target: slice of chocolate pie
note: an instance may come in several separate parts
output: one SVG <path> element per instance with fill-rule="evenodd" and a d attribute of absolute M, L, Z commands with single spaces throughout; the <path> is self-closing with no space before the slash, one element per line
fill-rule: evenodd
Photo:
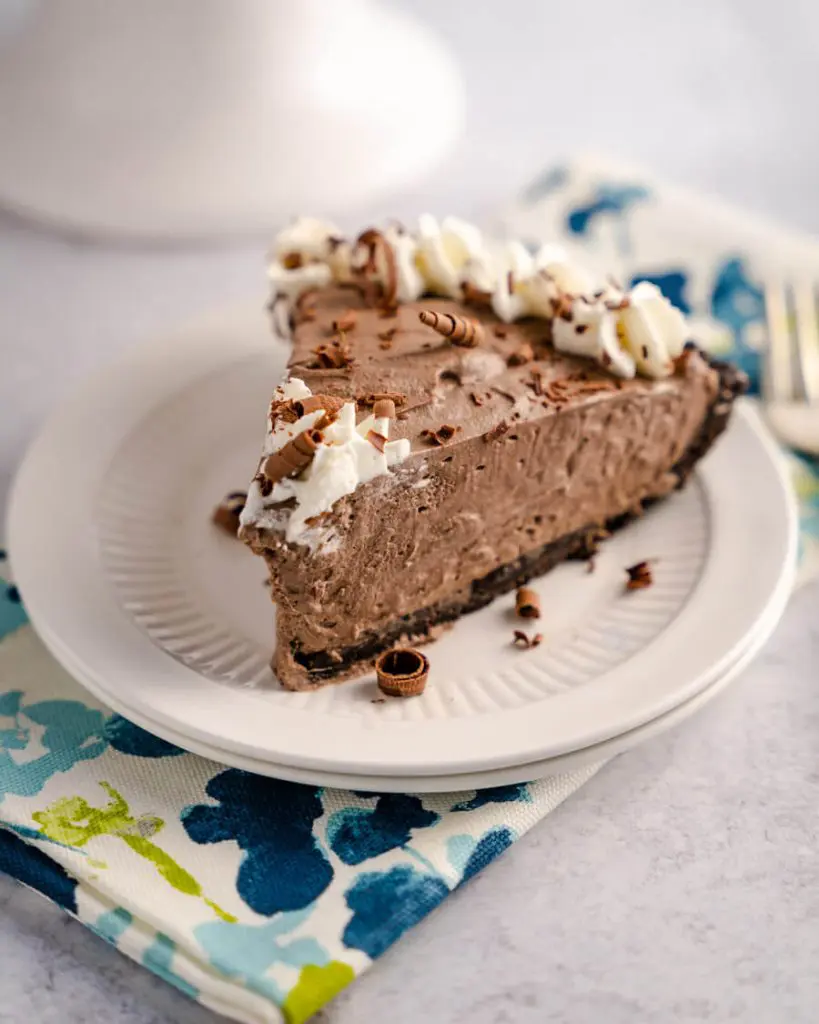
<path fill-rule="evenodd" d="M 271 266 L 273 332 L 293 339 L 288 378 L 274 393 L 262 456 L 242 514 L 240 536 L 268 563 L 277 615 L 276 674 L 286 688 L 308 689 L 366 671 L 380 652 L 399 642 L 428 640 L 444 625 L 569 557 L 587 555 L 602 531 L 618 528 L 647 503 L 678 489 L 727 423 L 734 398 L 744 389 L 742 375 L 686 343 L 686 322 L 652 284 L 639 284 L 627 293 L 611 285 L 599 286 L 553 246 L 532 256 L 520 245 L 493 254 L 470 224 L 424 217 L 414 234 L 397 227 L 367 231 L 353 244 L 319 221 L 299 221 L 281 236 Z"/>

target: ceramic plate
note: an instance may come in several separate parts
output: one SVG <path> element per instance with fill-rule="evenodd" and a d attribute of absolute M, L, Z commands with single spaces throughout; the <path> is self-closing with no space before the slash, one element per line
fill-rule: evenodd
<path fill-rule="evenodd" d="M 415 792 L 453 792 L 509 785 L 591 768 L 673 728 L 706 706 L 736 678 L 762 648 L 777 625 L 788 595 L 783 591 L 751 638 L 749 644 L 725 672 L 694 697 L 642 726 L 592 746 L 536 762 L 483 771 L 445 775 L 424 775 L 409 779 L 402 776 L 353 774 L 283 766 L 213 747 L 146 718 L 122 704 L 113 708 L 154 734 L 208 759 L 259 774 L 305 784 L 361 791 L 406 792 L 410 785 Z M 72 657 L 64 650 L 58 654 L 65 668 L 72 672 Z M 52 647 L 51 638 L 41 634 L 47 646 Z"/>
<path fill-rule="evenodd" d="M 227 492 L 244 486 L 256 463 L 270 394 L 283 369 L 286 354 L 271 343 L 264 315 L 243 308 L 222 313 L 137 350 L 103 372 L 52 416 L 28 454 L 15 485 L 9 520 L 11 556 L 32 621 L 70 661 L 73 674 L 109 703 L 128 708 L 132 716 L 224 753 L 293 769 L 402 778 L 464 774 L 535 763 L 623 735 L 687 702 L 728 670 L 789 587 L 795 551 L 795 514 L 776 451 L 750 410 L 739 408 L 730 429 L 687 487 L 607 543 L 592 575 L 579 563 L 563 565 L 537 583 L 544 614 L 538 625 L 545 641 L 532 651 L 512 647 L 512 596 L 462 620 L 428 650 L 433 665 L 430 686 L 420 699 L 380 702 L 371 677 L 305 695 L 283 692 L 268 669 L 274 624 L 261 561 L 209 523 L 210 508 Z M 654 587 L 629 594 L 623 590 L 624 567 L 646 558 L 655 559 Z"/>

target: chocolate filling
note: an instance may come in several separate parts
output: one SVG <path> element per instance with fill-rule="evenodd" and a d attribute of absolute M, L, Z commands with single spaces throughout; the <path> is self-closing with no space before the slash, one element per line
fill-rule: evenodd
<path fill-rule="evenodd" d="M 569 559 L 587 559 L 596 549 L 600 524 L 591 524 L 525 554 L 473 582 L 468 600 L 452 603 L 442 603 L 402 617 L 377 633 L 367 636 L 359 643 L 331 654 L 324 651 L 306 653 L 300 651 L 297 642 L 291 642 L 291 650 L 295 661 L 307 671 L 309 681 L 319 685 L 336 676 L 347 674 L 354 665 L 372 661 L 377 655 L 403 638 L 419 641 L 429 638 L 435 628 L 457 620 L 461 616 L 485 607 L 495 599 Z M 697 461 L 705 454 L 727 425 L 733 400 L 745 391 L 748 379 L 730 364 L 708 358 L 711 367 L 719 373 L 720 386 L 718 397 L 711 406 L 699 433 L 672 470 L 678 479 L 678 488 L 685 483 Z M 639 516 L 636 510 L 610 519 L 603 526 L 610 532 L 620 529 Z M 660 499 L 651 495 L 642 504 L 649 505 Z"/>

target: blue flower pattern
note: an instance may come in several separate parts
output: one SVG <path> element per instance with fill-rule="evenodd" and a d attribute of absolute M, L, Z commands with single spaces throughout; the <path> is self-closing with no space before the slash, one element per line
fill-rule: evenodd
<path fill-rule="evenodd" d="M 378 957 L 407 930 L 419 921 L 447 896 L 450 890 L 441 878 L 419 873 L 412 867 L 401 865 L 386 872 L 370 872 L 359 875 L 346 894 L 346 904 L 354 912 L 343 933 L 343 944 L 361 950 L 374 959 Z"/>
<path fill-rule="evenodd" d="M 313 832 L 313 824 L 323 813 L 320 789 L 262 777 L 231 768 L 214 777 L 207 785 L 207 795 L 218 803 L 190 806 L 182 813 L 182 822 L 189 837 L 196 843 L 205 844 L 233 841 L 245 852 L 236 881 L 237 891 L 247 905 L 260 915 L 271 915 L 280 911 L 301 909 L 319 897 L 332 880 L 333 870 Z"/>
<path fill-rule="evenodd" d="M 440 820 L 439 814 L 424 809 L 418 797 L 395 794 L 386 794 L 378 797 L 373 810 L 352 807 L 343 809 L 332 815 L 328 823 L 327 834 L 331 848 L 345 864 L 356 865 L 390 850 L 403 847 L 409 843 L 413 829 L 429 828 Z"/>

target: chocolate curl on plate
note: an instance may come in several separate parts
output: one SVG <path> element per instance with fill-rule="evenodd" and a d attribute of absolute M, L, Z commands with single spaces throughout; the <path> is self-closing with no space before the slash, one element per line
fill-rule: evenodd
<path fill-rule="evenodd" d="M 363 264 L 353 267 L 356 277 L 361 279 L 363 297 L 367 304 L 385 309 L 393 309 L 397 303 L 398 275 L 396 260 L 392 247 L 380 231 L 371 228 L 363 232 L 356 241 L 353 252 L 353 257 L 361 247 L 366 250 L 366 258 Z M 377 281 L 374 276 L 379 272 L 378 261 L 380 255 L 383 261 L 385 281 Z"/>
<path fill-rule="evenodd" d="M 266 459 L 262 467 L 262 472 L 267 480 L 274 484 L 285 478 L 296 476 L 304 470 L 313 460 L 317 447 L 323 439 L 320 430 L 313 429 L 300 434 Z"/>
<path fill-rule="evenodd" d="M 516 614 L 522 618 L 539 618 L 541 613 L 539 596 L 533 589 L 522 587 L 518 589 L 516 596 Z"/>
<path fill-rule="evenodd" d="M 627 576 L 626 589 L 630 591 L 642 589 L 652 586 L 653 578 L 649 562 L 647 561 L 642 561 L 626 569 Z"/>
<path fill-rule="evenodd" d="M 442 314 L 428 310 L 421 310 L 419 314 L 419 318 L 423 324 L 429 327 L 450 340 L 453 345 L 469 348 L 476 347 L 483 339 L 483 329 L 479 323 L 471 319 L 451 314 Z"/>
<path fill-rule="evenodd" d="M 428 658 L 413 648 L 395 648 L 381 654 L 375 662 L 378 688 L 386 695 L 400 697 L 409 697 L 421 694 L 426 686 L 430 668 Z"/>

